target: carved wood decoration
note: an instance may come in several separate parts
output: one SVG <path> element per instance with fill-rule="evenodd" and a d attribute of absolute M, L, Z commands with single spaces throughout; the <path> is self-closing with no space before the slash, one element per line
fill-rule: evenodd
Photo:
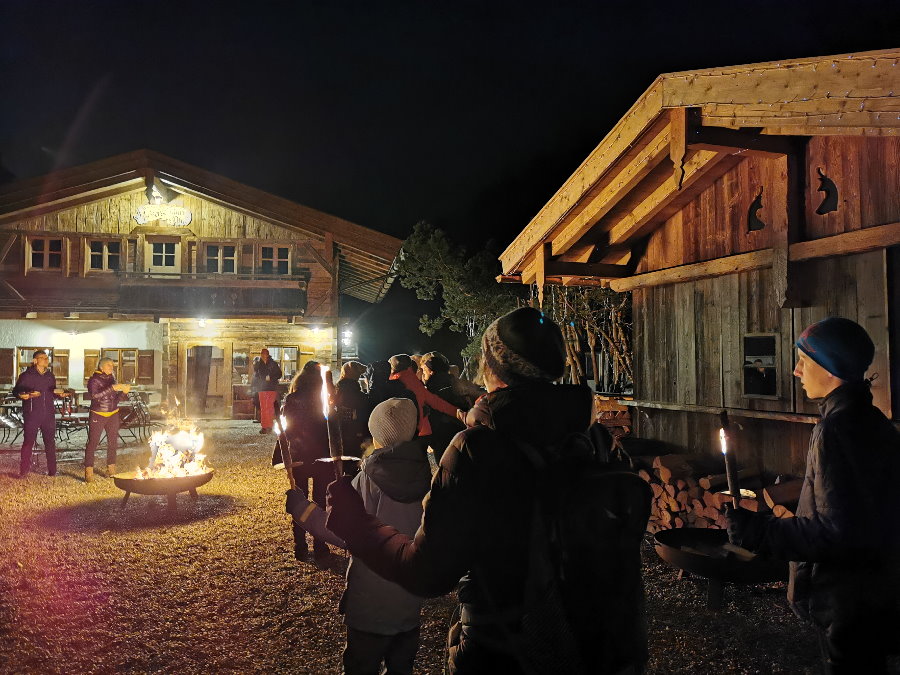
<path fill-rule="evenodd" d="M 747 233 L 761 230 L 765 228 L 766 224 L 758 218 L 757 213 L 763 206 L 762 201 L 763 187 L 761 186 L 757 195 L 751 204 L 748 210 L 747 221 Z"/>
<path fill-rule="evenodd" d="M 824 215 L 838 210 L 838 189 L 834 182 L 829 178 L 825 174 L 820 167 L 816 167 L 820 183 L 817 191 L 825 193 L 823 200 L 815 212 L 818 215 Z"/>

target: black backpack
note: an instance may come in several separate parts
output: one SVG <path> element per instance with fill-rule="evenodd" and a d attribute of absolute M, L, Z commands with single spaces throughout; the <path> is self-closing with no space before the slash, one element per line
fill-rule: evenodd
<path fill-rule="evenodd" d="M 641 546 L 650 513 L 651 491 L 648 484 L 632 472 L 602 461 L 586 434 L 572 434 L 559 446 L 539 449 L 523 443 L 517 444 L 535 471 L 537 491 L 540 495 L 533 507 L 528 566 L 519 633 L 507 630 L 508 644 L 523 672 L 535 675 L 641 672 L 647 658 L 643 586 L 641 572 Z"/>

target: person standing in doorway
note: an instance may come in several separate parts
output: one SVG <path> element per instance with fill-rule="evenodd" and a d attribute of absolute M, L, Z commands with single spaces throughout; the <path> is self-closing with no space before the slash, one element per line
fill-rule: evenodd
<path fill-rule="evenodd" d="M 19 477 L 25 478 L 30 471 L 33 447 L 40 429 L 42 435 L 47 463 L 48 476 L 56 476 L 56 458 L 55 437 L 56 427 L 54 397 L 62 398 L 69 395 L 56 387 L 56 380 L 50 368 L 50 360 L 46 351 L 38 350 L 33 353 L 32 364 L 18 378 L 11 393 L 22 400 L 22 407 L 24 423 L 24 434 L 21 452 Z"/>
<path fill-rule="evenodd" d="M 93 476 L 95 451 L 100 441 L 101 434 L 105 431 L 107 442 L 107 475 L 112 476 L 116 470 L 116 455 L 120 425 L 119 402 L 124 399 L 130 390 L 130 384 L 117 384 L 114 374 L 115 362 L 110 358 L 101 358 L 98 364 L 98 368 L 88 380 L 87 386 L 91 401 L 88 440 L 85 451 L 84 469 L 85 473 L 85 482 L 92 482 Z"/>
<path fill-rule="evenodd" d="M 255 403 L 258 410 L 258 417 L 262 426 L 259 433 L 271 433 L 273 419 L 278 413 L 280 407 L 279 403 L 278 390 L 279 383 L 282 377 L 282 371 L 278 363 L 271 359 L 268 349 L 263 348 L 260 353 L 260 357 L 254 364 L 253 388 Z M 271 401 L 263 410 L 263 400 Z M 262 394 L 262 392 L 274 392 L 274 394 Z"/>

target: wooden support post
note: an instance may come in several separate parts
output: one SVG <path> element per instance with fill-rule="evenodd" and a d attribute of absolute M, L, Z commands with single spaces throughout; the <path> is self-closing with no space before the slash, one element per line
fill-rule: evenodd
<path fill-rule="evenodd" d="M 794 278 L 796 265 L 790 261 L 790 247 L 794 243 L 802 240 L 805 228 L 804 217 L 804 192 L 806 184 L 806 139 L 798 139 L 793 141 L 793 150 L 787 154 L 786 201 L 787 220 L 785 229 L 780 233 L 776 233 L 772 263 L 773 283 L 772 287 L 775 303 L 778 307 L 784 308 L 801 306 L 797 285 Z"/>
<path fill-rule="evenodd" d="M 546 266 L 551 254 L 551 250 L 552 244 L 548 242 L 544 242 L 535 250 L 535 283 L 537 284 L 539 309 L 543 309 L 544 293 L 544 287 L 546 283 Z"/>

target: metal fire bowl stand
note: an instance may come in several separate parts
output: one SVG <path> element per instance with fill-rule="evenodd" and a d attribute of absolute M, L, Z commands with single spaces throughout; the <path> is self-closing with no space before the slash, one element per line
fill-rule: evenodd
<path fill-rule="evenodd" d="M 757 556 L 751 560 L 742 560 L 729 553 L 726 558 L 681 550 L 683 546 L 702 551 L 716 551 L 729 542 L 726 530 L 691 528 L 677 528 L 658 532 L 655 536 L 656 545 L 655 550 L 661 559 L 676 568 L 708 579 L 707 606 L 711 609 L 720 609 L 723 601 L 723 583 L 728 582 L 742 584 L 755 584 L 786 580 L 788 575 L 787 563 Z"/>
<path fill-rule="evenodd" d="M 126 492 L 122 500 L 121 507 L 126 505 L 131 493 L 147 495 L 166 495 L 168 512 L 173 514 L 176 509 L 176 494 L 180 492 L 188 492 L 195 501 L 198 497 L 196 488 L 209 482 L 214 474 L 214 470 L 206 473 L 180 477 L 138 479 L 133 472 L 117 474 L 112 477 L 116 486 Z"/>

